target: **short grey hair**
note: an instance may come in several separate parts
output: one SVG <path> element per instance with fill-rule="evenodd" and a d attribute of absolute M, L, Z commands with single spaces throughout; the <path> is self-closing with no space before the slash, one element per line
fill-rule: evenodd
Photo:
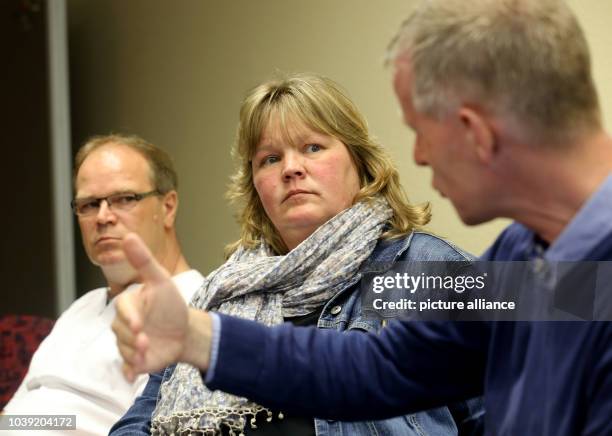
<path fill-rule="evenodd" d="M 563 0 L 423 0 L 403 24 L 388 48 L 388 60 L 407 56 L 413 72 L 413 103 L 416 111 L 440 118 L 461 103 L 477 104 L 492 113 L 512 118 L 533 139 L 556 143 L 565 141 L 571 136 L 602 126 L 596 89 L 592 78 L 590 54 L 584 34 L 574 14 Z"/>

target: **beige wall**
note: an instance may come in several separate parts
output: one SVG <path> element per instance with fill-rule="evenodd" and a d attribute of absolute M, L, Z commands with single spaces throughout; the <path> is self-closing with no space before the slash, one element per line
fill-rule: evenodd
<path fill-rule="evenodd" d="M 612 60 L 610 48 L 612 47 L 612 29 L 610 25 L 610 17 L 612 17 L 612 2 L 595 0 L 568 0 L 568 2 L 576 13 L 585 31 L 591 50 L 595 79 L 600 96 L 600 100 L 603 111 L 604 122 L 609 132 L 612 131 Z"/>
<path fill-rule="evenodd" d="M 472 228 L 463 226 L 450 204 L 430 188 L 430 169 L 416 167 L 412 162 L 411 135 L 402 124 L 390 85 L 390 73 L 381 65 L 385 47 L 413 2 L 405 0 L 386 0 L 382 2 L 367 0 L 263 0 L 259 1 L 151 0 L 69 0 L 69 10 L 74 140 L 80 142 L 88 135 L 113 131 L 136 133 L 167 148 L 174 157 L 181 179 L 179 229 L 185 252 L 193 265 L 206 272 L 220 263 L 223 245 L 237 237 L 237 229 L 223 196 L 232 166 L 228 151 L 234 135 L 240 101 L 246 91 L 276 72 L 311 71 L 327 75 L 343 85 L 365 114 L 373 131 L 397 159 L 406 190 L 414 201 L 432 201 L 434 216 L 431 229 L 476 254 L 482 252 L 507 222 L 500 221 Z M 606 112 L 610 114 L 612 101 L 612 66 L 606 53 L 611 45 L 612 33 L 605 17 L 612 17 L 612 4 L 595 0 L 571 1 L 575 6 L 594 48 L 597 80 Z"/>

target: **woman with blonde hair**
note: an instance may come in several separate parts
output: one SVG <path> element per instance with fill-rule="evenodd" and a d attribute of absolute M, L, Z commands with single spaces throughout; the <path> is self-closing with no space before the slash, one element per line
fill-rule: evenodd
<path fill-rule="evenodd" d="M 301 325 L 316 325 L 323 329 L 376 331 L 382 328 L 382 321 L 365 317 L 361 308 L 360 283 L 364 267 L 371 262 L 385 262 L 387 266 L 400 261 L 467 261 L 469 256 L 445 241 L 421 230 L 430 218 L 429 207 L 410 205 L 400 185 L 398 173 L 384 149 L 370 135 L 366 122 L 353 103 L 334 81 L 315 75 L 296 75 L 285 79 L 264 83 L 251 91 L 242 103 L 236 144 L 233 153 L 239 164 L 229 190 L 229 197 L 240 205 L 240 239 L 228 247 L 228 260 L 210 275 L 191 303 L 194 309 L 212 310 L 273 325 L 288 321 Z M 128 412 L 113 428 L 111 434 L 228 434 L 295 435 L 334 434 L 457 435 L 457 426 L 448 407 L 380 421 L 342 422 L 283 416 L 282 412 L 272 412 L 246 399 L 207 389 L 197 368 L 184 362 L 151 376 L 145 391 Z"/>

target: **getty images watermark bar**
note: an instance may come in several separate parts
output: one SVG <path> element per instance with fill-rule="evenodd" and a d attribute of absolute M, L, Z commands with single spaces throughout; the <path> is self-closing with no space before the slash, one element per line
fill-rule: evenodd
<path fill-rule="evenodd" d="M 612 262 L 552 262 L 538 259 L 530 262 L 471 261 L 449 262 L 400 262 L 384 264 L 370 264 L 363 268 L 361 286 L 362 310 L 365 316 L 385 319 L 398 318 L 410 320 L 501 321 L 612 321 Z"/>
<path fill-rule="evenodd" d="M 0 415 L 0 430 L 34 430 L 38 431 L 47 430 L 76 430 L 76 415 Z"/>

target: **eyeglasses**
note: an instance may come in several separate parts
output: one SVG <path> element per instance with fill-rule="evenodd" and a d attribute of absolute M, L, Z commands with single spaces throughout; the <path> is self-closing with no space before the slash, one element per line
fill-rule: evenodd
<path fill-rule="evenodd" d="M 71 207 L 75 214 L 79 216 L 92 216 L 98 213 L 102 201 L 106 201 L 109 208 L 114 211 L 128 211 L 134 207 L 139 202 L 145 198 L 150 196 L 163 194 L 158 190 L 152 190 L 152 191 L 141 193 L 137 193 L 127 192 L 117 193 L 104 197 L 75 199 L 71 201 Z"/>

